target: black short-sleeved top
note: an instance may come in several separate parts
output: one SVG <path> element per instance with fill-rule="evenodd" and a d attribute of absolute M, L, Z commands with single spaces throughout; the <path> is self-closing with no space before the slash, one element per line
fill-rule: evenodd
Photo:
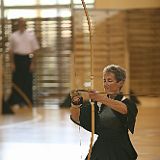
<path fill-rule="evenodd" d="M 128 112 L 126 115 L 120 113 L 104 105 L 98 106 L 98 105 L 95 101 L 95 133 L 99 135 L 92 149 L 91 160 L 136 160 L 137 156 L 137 154 L 131 143 L 128 133 L 129 129 L 132 134 L 134 133 L 134 129 L 136 118 L 136 116 L 138 112 L 136 104 L 129 99 L 124 97 L 123 95 L 116 95 L 115 99 L 123 102 L 127 106 Z M 80 126 L 81 126 L 86 129 L 86 130 L 91 131 L 91 106 L 89 102 L 85 102 L 87 103 L 82 104 L 80 112 Z"/>

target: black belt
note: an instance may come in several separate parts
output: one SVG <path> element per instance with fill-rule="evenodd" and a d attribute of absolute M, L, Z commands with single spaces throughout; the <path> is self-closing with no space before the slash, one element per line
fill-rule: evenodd
<path fill-rule="evenodd" d="M 33 54 L 25 54 L 19 53 L 15 53 L 13 54 L 17 57 L 25 57 L 32 58 L 33 56 Z"/>

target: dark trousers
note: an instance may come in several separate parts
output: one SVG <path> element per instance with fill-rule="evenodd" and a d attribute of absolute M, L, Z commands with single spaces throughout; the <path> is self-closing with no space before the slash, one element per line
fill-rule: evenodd
<path fill-rule="evenodd" d="M 14 83 L 13 86 L 15 83 L 17 87 L 27 96 L 29 100 L 33 103 L 32 94 L 32 84 L 33 76 L 31 71 L 30 73 L 31 58 L 29 58 L 29 55 L 22 55 L 14 54 L 15 71 L 12 74 L 12 82 Z M 26 104 L 26 103 L 22 95 L 20 95 L 14 87 L 12 87 L 12 91 L 10 96 L 9 98 L 9 102 L 11 105 L 18 104 Z"/>

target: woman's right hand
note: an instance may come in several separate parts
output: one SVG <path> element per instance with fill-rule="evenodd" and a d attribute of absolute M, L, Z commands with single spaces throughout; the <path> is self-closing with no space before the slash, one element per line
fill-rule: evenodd
<path fill-rule="evenodd" d="M 78 91 L 72 91 L 71 96 L 71 103 L 74 105 L 79 105 L 83 103 L 83 98 L 79 93 Z"/>
<path fill-rule="evenodd" d="M 71 101 L 73 105 L 79 105 L 83 103 L 83 97 L 82 97 L 78 95 L 71 97 Z"/>

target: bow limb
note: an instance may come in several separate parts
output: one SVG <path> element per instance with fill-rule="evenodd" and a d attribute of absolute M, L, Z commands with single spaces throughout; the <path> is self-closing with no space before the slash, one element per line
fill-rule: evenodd
<path fill-rule="evenodd" d="M 91 88 L 93 91 L 94 87 L 94 82 L 93 67 L 93 53 L 92 38 L 92 34 L 91 25 L 90 18 L 88 14 L 88 9 L 87 11 L 86 5 L 84 1 L 85 0 L 81 0 L 87 20 L 89 29 L 89 39 L 90 49 L 91 65 L 91 74 L 90 78 L 91 82 Z M 94 103 L 92 100 L 91 105 L 91 133 L 90 144 L 88 156 L 87 160 L 90 160 L 92 149 L 93 141 L 94 141 L 95 125 L 95 116 L 94 111 L 95 113 L 94 108 Z"/>

